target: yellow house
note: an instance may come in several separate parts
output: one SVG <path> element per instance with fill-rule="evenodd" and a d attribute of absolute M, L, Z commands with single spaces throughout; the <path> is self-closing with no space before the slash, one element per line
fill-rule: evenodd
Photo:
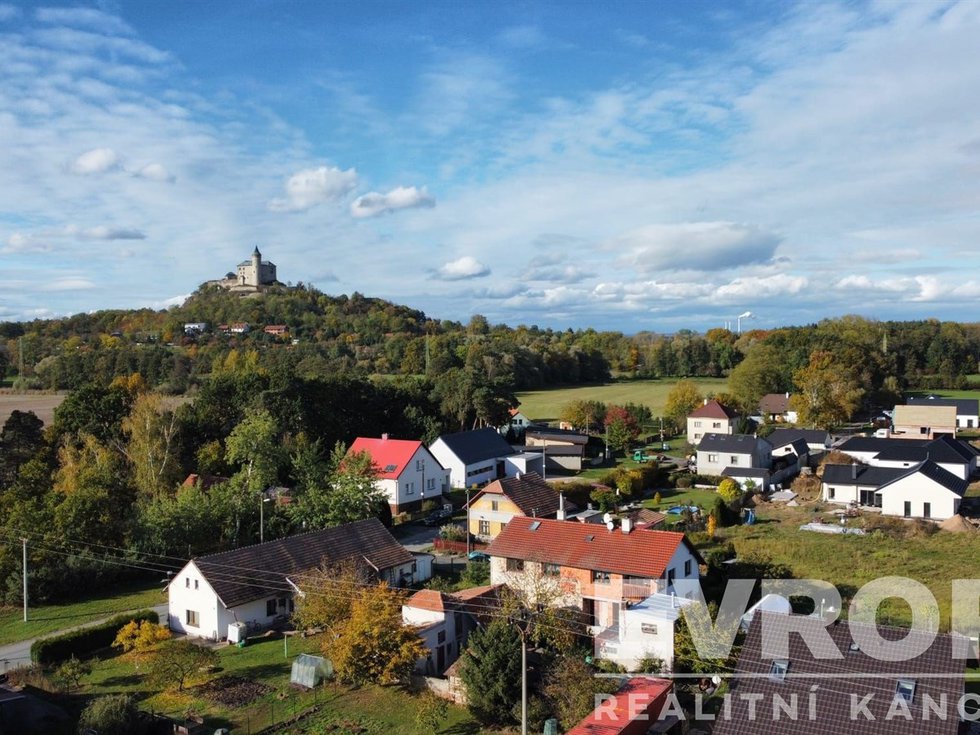
<path fill-rule="evenodd" d="M 535 472 L 510 478 L 499 479 L 489 484 L 471 499 L 469 506 L 469 532 L 482 540 L 494 539 L 514 516 L 531 516 L 543 518 L 554 518 L 563 507 L 563 502 L 559 493 Z"/>

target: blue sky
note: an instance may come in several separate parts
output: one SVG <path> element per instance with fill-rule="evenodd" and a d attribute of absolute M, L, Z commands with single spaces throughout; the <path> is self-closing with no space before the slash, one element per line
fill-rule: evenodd
<path fill-rule="evenodd" d="M 976 64 L 980 3 L 655 3 L 137 2 L 52 6 L 0 1 L 0 319 L 25 319 L 112 307 L 163 306 L 178 302 L 204 280 L 222 276 L 258 245 L 285 281 L 312 283 L 330 294 L 361 291 L 465 322 L 473 312 L 506 323 L 664 331 L 719 326 L 748 310 L 755 315 L 741 326 L 793 325 L 851 312 L 877 318 L 946 318 L 973 322 L 980 284 L 980 64 Z"/>

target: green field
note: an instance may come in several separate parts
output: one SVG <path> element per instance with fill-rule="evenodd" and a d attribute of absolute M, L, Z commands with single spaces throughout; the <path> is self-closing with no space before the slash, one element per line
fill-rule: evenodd
<path fill-rule="evenodd" d="M 594 400 L 609 404 L 624 404 L 629 402 L 647 405 L 655 416 L 662 415 L 667 395 L 678 379 L 619 381 L 598 385 L 528 391 L 517 393 L 521 411 L 530 419 L 540 421 L 553 421 L 557 419 L 563 405 L 573 400 Z M 704 393 L 718 393 L 726 390 L 727 380 L 723 378 L 691 378 Z"/>
<path fill-rule="evenodd" d="M 289 657 L 285 656 L 282 637 L 276 634 L 267 638 L 251 639 L 245 648 L 226 646 L 218 649 L 219 667 L 216 677 L 238 677 L 266 685 L 270 690 L 247 704 L 235 706 L 221 705 L 208 700 L 191 684 L 182 692 L 160 692 L 150 685 L 144 676 L 137 674 L 133 660 L 127 656 L 117 656 L 94 662 L 92 673 L 83 679 L 80 693 L 88 697 L 127 692 L 140 700 L 140 709 L 176 716 L 191 710 L 203 716 L 208 727 L 226 727 L 241 733 L 250 733 L 291 718 L 315 706 L 316 713 L 287 731 L 291 733 L 360 732 L 367 734 L 398 733 L 406 735 L 432 735 L 414 721 L 419 698 L 398 687 L 365 686 L 354 688 L 338 684 L 328 684 L 307 693 L 290 687 L 289 680 L 292 660 L 301 652 L 319 653 L 319 638 L 292 638 L 289 642 Z M 441 732 L 478 733 L 480 729 L 465 709 L 451 705 Z"/>
<path fill-rule="evenodd" d="M 107 593 L 103 592 L 96 598 L 66 604 L 29 607 L 27 624 L 23 622 L 23 612 L 21 607 L 0 607 L 0 646 L 32 638 L 110 617 L 117 613 L 138 609 L 145 609 L 166 603 L 166 598 L 159 583 L 148 583 L 144 581 L 123 586 Z"/>

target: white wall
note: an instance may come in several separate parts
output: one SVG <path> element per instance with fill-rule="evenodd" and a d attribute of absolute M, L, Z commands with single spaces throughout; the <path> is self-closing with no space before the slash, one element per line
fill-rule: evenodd
<path fill-rule="evenodd" d="M 941 467 L 961 479 L 969 479 L 971 470 L 968 462 L 961 463 L 937 463 Z M 894 460 L 883 461 L 877 459 L 871 462 L 872 466 L 895 468 L 910 468 L 916 466 L 920 462 L 914 462 Z"/>
<path fill-rule="evenodd" d="M 823 500 L 828 502 L 840 504 L 848 504 L 852 502 L 860 502 L 860 491 L 873 491 L 877 490 L 877 485 L 846 485 L 824 482 L 822 485 L 822 492 Z M 834 497 L 830 498 L 830 490 L 832 487 L 834 491 Z"/>
<path fill-rule="evenodd" d="M 883 488 L 881 492 L 883 514 L 904 517 L 904 502 L 911 502 L 911 513 L 909 517 L 918 518 L 924 517 L 923 503 L 931 503 L 930 518 L 936 520 L 944 520 L 956 514 L 961 500 L 958 496 L 932 480 L 920 474 L 915 474 L 898 480 Z"/>
<path fill-rule="evenodd" d="M 174 577 L 168 588 L 168 602 L 169 624 L 171 630 L 196 637 L 214 638 L 219 633 L 218 609 L 223 608 L 215 593 L 192 560 Z M 188 626 L 186 613 L 189 609 L 198 613 L 198 626 Z"/>

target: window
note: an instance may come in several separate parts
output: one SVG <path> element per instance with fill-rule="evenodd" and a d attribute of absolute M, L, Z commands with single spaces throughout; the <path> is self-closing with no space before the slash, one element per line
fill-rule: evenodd
<path fill-rule="evenodd" d="M 710 463 L 716 463 L 718 460 L 718 455 L 714 454 L 708 454 L 707 457 L 707 461 Z"/>
<path fill-rule="evenodd" d="M 546 576 L 551 576 L 555 577 L 560 576 L 560 567 L 558 564 L 548 563 L 542 563 L 542 573 Z"/>
<path fill-rule="evenodd" d="M 499 509 L 499 501 L 495 500 L 491 500 L 491 510 L 494 511 L 498 511 Z"/>
<path fill-rule="evenodd" d="M 415 491 L 414 482 L 407 482 L 405 486 L 406 494 L 409 495 L 413 495 Z"/>
<path fill-rule="evenodd" d="M 417 561 L 413 561 L 411 567 L 411 571 L 413 574 L 417 572 Z"/>
<path fill-rule="evenodd" d="M 656 624 L 646 623 L 641 623 L 641 633 L 649 635 L 658 635 L 658 629 Z"/>
<path fill-rule="evenodd" d="M 430 478 L 426 480 L 427 484 L 427 490 L 434 490 L 435 488 L 435 484 L 436 480 L 434 478 Z"/>
<path fill-rule="evenodd" d="M 774 660 L 771 665 L 769 674 L 769 678 L 774 681 L 782 681 L 785 679 L 788 669 L 790 663 L 786 660 Z"/>
<path fill-rule="evenodd" d="M 831 487 L 832 488 L 828 488 L 828 499 L 835 499 L 835 488 Z"/>
<path fill-rule="evenodd" d="M 185 580 L 185 586 L 186 588 L 190 588 L 190 583 L 191 581 L 189 577 L 186 577 Z"/>
<path fill-rule="evenodd" d="M 911 501 L 905 501 L 904 504 L 903 513 L 904 517 L 911 517 Z"/>
<path fill-rule="evenodd" d="M 514 559 L 508 558 L 506 564 L 506 570 L 509 572 L 522 572 L 524 569 L 524 561 L 519 559 Z"/>
<path fill-rule="evenodd" d="M 692 561 L 689 559 L 684 561 L 684 577 L 690 577 L 692 572 Z"/>
<path fill-rule="evenodd" d="M 199 627 L 199 614 L 197 611 L 187 610 L 185 612 L 185 622 L 187 626 L 192 627 Z"/>
<path fill-rule="evenodd" d="M 479 523 L 479 529 L 478 533 L 481 535 L 487 536 L 490 534 L 490 530 L 489 521 L 481 520 Z"/>
<path fill-rule="evenodd" d="M 923 518 L 931 518 L 931 503 L 923 503 Z"/>
<path fill-rule="evenodd" d="M 199 580 L 195 579 L 194 582 L 194 588 L 195 590 L 199 589 Z"/>
<path fill-rule="evenodd" d="M 424 469 L 424 460 L 419 459 L 417 460 L 416 461 L 416 470 L 419 471 L 423 471 Z"/>
<path fill-rule="evenodd" d="M 861 506 L 874 507 L 875 505 L 875 498 L 876 494 L 874 490 L 859 490 L 859 502 Z"/>
<path fill-rule="evenodd" d="M 277 602 L 274 598 L 267 601 L 266 616 L 275 616 L 277 613 Z"/>
<path fill-rule="evenodd" d="M 716 421 L 712 423 L 712 428 L 715 429 L 720 429 L 721 427 L 721 422 L 717 421 Z"/>
<path fill-rule="evenodd" d="M 700 428 L 701 426 L 701 421 L 697 420 L 696 419 L 693 423 L 693 426 L 696 428 Z"/>
<path fill-rule="evenodd" d="M 670 587 L 673 583 L 676 575 L 675 571 L 672 567 L 667 569 L 666 578 L 667 586 Z"/>
<path fill-rule="evenodd" d="M 730 458 L 730 465 L 734 465 L 732 466 L 738 465 L 738 459 L 739 459 L 737 455 L 731 455 Z"/>
<path fill-rule="evenodd" d="M 610 583 L 610 574 L 609 572 L 593 570 L 592 573 L 592 582 L 598 584 L 606 584 Z"/>
<path fill-rule="evenodd" d="M 445 643 L 446 639 L 446 633 L 443 629 L 437 632 L 437 643 L 440 644 Z"/>
<path fill-rule="evenodd" d="M 908 680 L 897 680 L 896 685 L 895 696 L 904 700 L 910 703 L 913 701 L 916 684 L 914 681 Z"/>

